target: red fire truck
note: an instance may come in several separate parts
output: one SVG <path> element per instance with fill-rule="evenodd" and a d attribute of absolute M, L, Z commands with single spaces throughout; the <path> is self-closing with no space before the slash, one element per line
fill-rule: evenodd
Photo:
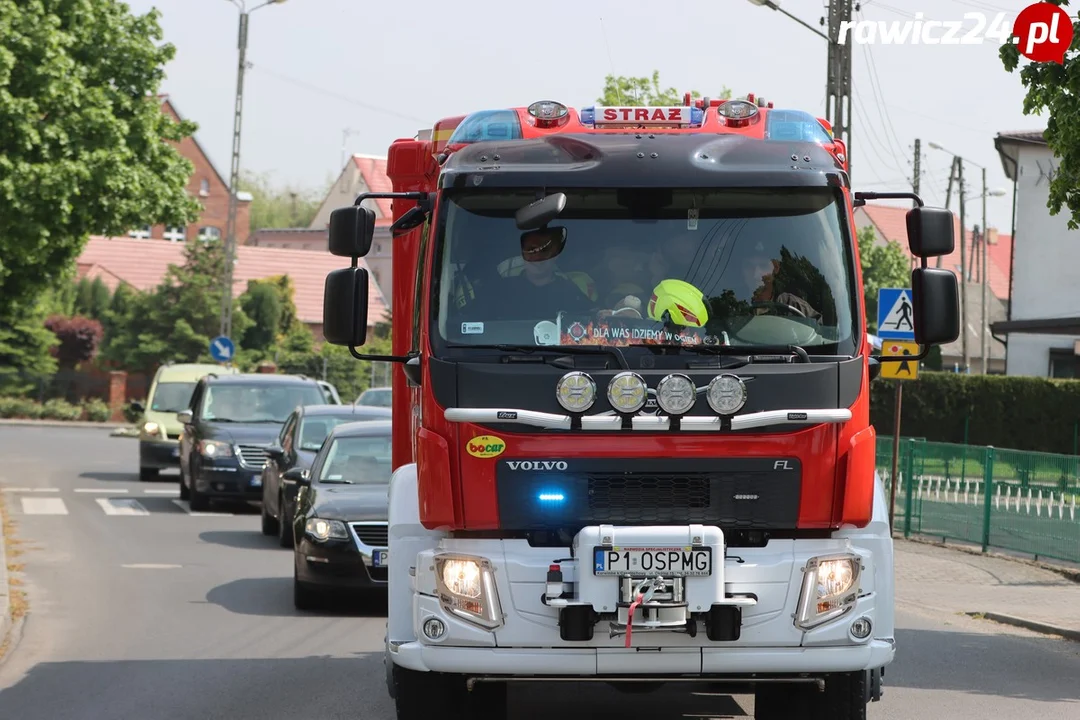
<path fill-rule="evenodd" d="M 329 249 L 352 264 L 327 276 L 323 335 L 357 356 L 401 363 L 393 379 L 393 473 L 389 491 L 387 682 L 400 719 L 504 716 L 508 682 L 599 681 L 628 690 L 695 681 L 754 695 L 757 718 L 865 718 L 867 702 L 879 700 L 884 669 L 894 658 L 893 552 L 887 498 L 875 468 L 875 431 L 869 420 L 869 385 L 888 358 L 870 356 L 853 209 L 871 199 L 909 199 L 908 244 L 922 265 L 912 271 L 912 322 L 921 357 L 959 334 L 956 278 L 950 271 L 928 268 L 926 259 L 953 251 L 953 215 L 908 193 L 852 193 L 844 144 L 825 121 L 803 111 L 777 108 L 751 96 L 727 100 L 694 99 L 672 107 L 595 107 L 576 109 L 550 101 L 450 118 L 389 147 L 388 170 L 394 192 L 362 194 L 330 218 Z M 374 197 L 393 199 L 393 356 L 366 356 L 368 273 L 358 260 L 369 252 L 375 231 Z"/>

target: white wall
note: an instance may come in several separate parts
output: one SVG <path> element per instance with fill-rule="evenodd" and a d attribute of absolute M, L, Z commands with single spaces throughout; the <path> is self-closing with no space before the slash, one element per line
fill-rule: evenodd
<path fill-rule="evenodd" d="M 1047 146 L 1024 143 L 1019 146 L 1019 178 L 1017 186 L 1016 225 L 1011 319 L 1015 321 L 1080 316 L 1080 231 L 1070 231 L 1067 226 L 1069 211 L 1065 208 L 1056 216 L 1051 216 L 1046 205 L 1049 193 L 1049 179 L 1045 176 L 1058 167 L 1059 162 Z M 1048 376 L 1050 348 L 1073 348 L 1074 337 L 1068 336 L 1009 334 L 1007 371 L 1009 375 Z"/>

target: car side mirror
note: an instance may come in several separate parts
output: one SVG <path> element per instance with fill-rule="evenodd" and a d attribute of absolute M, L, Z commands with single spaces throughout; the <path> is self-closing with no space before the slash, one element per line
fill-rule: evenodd
<path fill-rule="evenodd" d="M 952 253 L 955 247 L 955 238 L 954 215 L 948 209 L 928 207 L 915 207 L 907 212 L 906 219 L 909 247 L 911 251 L 916 257 L 925 258 L 946 256 Z"/>
<path fill-rule="evenodd" d="M 948 270 L 931 268 L 916 268 L 912 273 L 912 305 L 914 325 L 914 339 L 918 344 L 927 346 L 954 342 L 959 337 L 960 329 L 959 292 L 957 279 L 954 273 Z"/>
<path fill-rule="evenodd" d="M 142 403 L 138 401 L 132 401 L 130 404 L 131 409 L 135 412 L 140 414 L 145 413 L 146 409 Z"/>
<path fill-rule="evenodd" d="M 193 421 L 193 411 L 189 409 L 180 411 L 176 415 L 177 421 L 184 425 L 190 425 Z"/>
<path fill-rule="evenodd" d="M 308 470 L 294 467 L 285 472 L 283 476 L 282 476 L 285 481 L 294 483 L 300 486 L 305 487 L 310 486 L 310 474 Z"/>
<path fill-rule="evenodd" d="M 275 460 L 279 460 L 283 457 L 285 452 L 283 448 L 279 446 L 275 445 L 266 448 L 266 453 L 270 458 Z"/>
<path fill-rule="evenodd" d="M 375 228 L 375 213 L 367 207 L 354 205 L 334 210 L 330 215 L 328 246 L 332 255 L 343 257 L 364 257 L 370 252 Z"/>
<path fill-rule="evenodd" d="M 332 271 L 327 275 L 324 286 L 323 333 L 326 342 L 335 345 L 357 347 L 365 344 L 367 329 L 368 295 L 368 273 L 364 268 L 351 267 Z"/>

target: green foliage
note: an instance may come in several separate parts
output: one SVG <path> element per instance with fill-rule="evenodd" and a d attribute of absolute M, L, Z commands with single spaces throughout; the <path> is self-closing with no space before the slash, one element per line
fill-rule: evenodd
<path fill-rule="evenodd" d="M 196 219 L 200 205 L 185 192 L 192 167 L 167 140 L 178 141 L 195 131 L 192 122 L 176 123 L 162 112 L 157 94 L 166 64 L 176 54 L 172 45 L 163 42 L 156 10 L 142 16 L 132 16 L 127 5 L 117 0 L 70 0 L 63 2 L 36 0 L 0 0 L 0 207 L 0 316 L 18 303 L 30 303 L 44 287 L 68 271 L 90 233 L 122 234 L 132 227 L 156 223 L 183 225 Z"/>
<path fill-rule="evenodd" d="M 243 337 L 242 344 L 245 349 L 267 352 L 275 343 L 279 335 L 282 312 L 282 299 L 274 286 L 249 280 L 248 290 L 240 299 L 241 307 L 252 322 Z"/>
<path fill-rule="evenodd" d="M 0 418 L 30 419 L 77 420 L 85 419 L 94 422 L 107 422 L 111 414 L 107 404 L 99 398 L 93 398 L 81 404 L 74 404 L 58 399 L 47 400 L 44 404 L 25 398 L 0 396 Z"/>
<path fill-rule="evenodd" d="M 238 189 L 252 194 L 250 217 L 250 228 L 251 232 L 264 228 L 307 228 L 316 215 L 328 188 L 320 190 L 304 190 L 291 187 L 279 188 L 273 186 L 267 175 L 257 175 L 246 173 L 241 178 Z"/>
<path fill-rule="evenodd" d="M 75 286 L 74 293 L 73 313 L 56 313 L 66 315 L 73 315 L 77 314 L 97 320 L 102 321 L 110 306 L 112 295 L 102 279 L 98 277 L 92 281 L 83 276 Z"/>
<path fill-rule="evenodd" d="M 606 75 L 602 95 L 596 101 L 604 106 L 678 106 L 683 104 L 685 93 L 673 87 L 661 88 L 658 69 L 654 71 L 651 77 L 634 77 Z M 714 99 L 729 99 L 732 91 L 724 85 Z M 701 96 L 695 91 L 691 91 L 692 97 L 696 98 Z"/>
<path fill-rule="evenodd" d="M 868 330 L 872 333 L 876 333 L 878 290 L 882 288 L 909 287 L 911 276 L 910 260 L 900 244 L 892 239 L 881 245 L 875 245 L 876 234 L 873 226 L 867 226 L 858 230 L 857 236 L 859 256 L 862 269 L 864 300 L 866 308 Z"/>
<path fill-rule="evenodd" d="M 45 304 L 9 306 L 7 315 L 0 311 L 0 395 L 22 395 L 41 388 L 50 380 L 57 370 L 57 362 L 50 352 L 58 343 L 57 336 L 44 326 L 48 313 L 48 308 Z"/>
<path fill-rule="evenodd" d="M 964 424 L 968 420 L 968 443 L 1021 450 L 1072 454 L 1076 425 L 1080 420 L 1080 381 L 1026 377 L 930 372 L 922 369 L 918 380 L 904 382 L 901 406 L 901 435 L 905 437 L 923 437 L 932 442 L 964 443 Z M 895 383 L 879 379 L 871 384 L 871 420 L 879 436 L 892 435 L 895 394 Z"/>
<path fill-rule="evenodd" d="M 84 403 L 84 409 L 87 420 L 95 422 L 105 422 L 109 420 L 111 413 L 107 404 L 99 398 L 92 398 Z"/>

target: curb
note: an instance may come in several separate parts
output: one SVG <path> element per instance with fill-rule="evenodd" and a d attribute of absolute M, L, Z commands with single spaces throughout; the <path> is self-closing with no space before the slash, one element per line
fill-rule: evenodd
<path fill-rule="evenodd" d="M 1056 635 L 1075 642 L 1080 642 L 1080 631 L 1051 625 L 1004 614 L 988 612 L 968 612 L 964 614 L 974 617 L 979 617 L 996 622 L 1026 629 L 1050 635 Z"/>
<path fill-rule="evenodd" d="M 901 534 L 894 534 L 894 539 L 956 551 L 972 555 L 1015 562 L 1038 568 L 1055 573 L 1072 582 L 1080 583 L 1080 570 L 1038 560 L 1016 556 L 990 550 L 984 553 L 979 547 L 973 547 L 966 546 L 957 541 L 952 544 L 947 544 L 938 539 L 914 535 L 906 538 Z"/>
<path fill-rule="evenodd" d="M 10 611 L 10 592 L 11 588 L 8 574 L 5 544 L 2 527 L 0 527 L 0 648 L 4 647 L 11 624 Z M 2 525 L 2 516 L 0 516 L 0 526 Z"/>
<path fill-rule="evenodd" d="M 87 421 L 38 420 L 5 418 L 0 420 L 0 425 L 33 426 L 50 427 L 83 428 L 114 429 L 128 426 L 130 423 L 97 422 Z"/>

